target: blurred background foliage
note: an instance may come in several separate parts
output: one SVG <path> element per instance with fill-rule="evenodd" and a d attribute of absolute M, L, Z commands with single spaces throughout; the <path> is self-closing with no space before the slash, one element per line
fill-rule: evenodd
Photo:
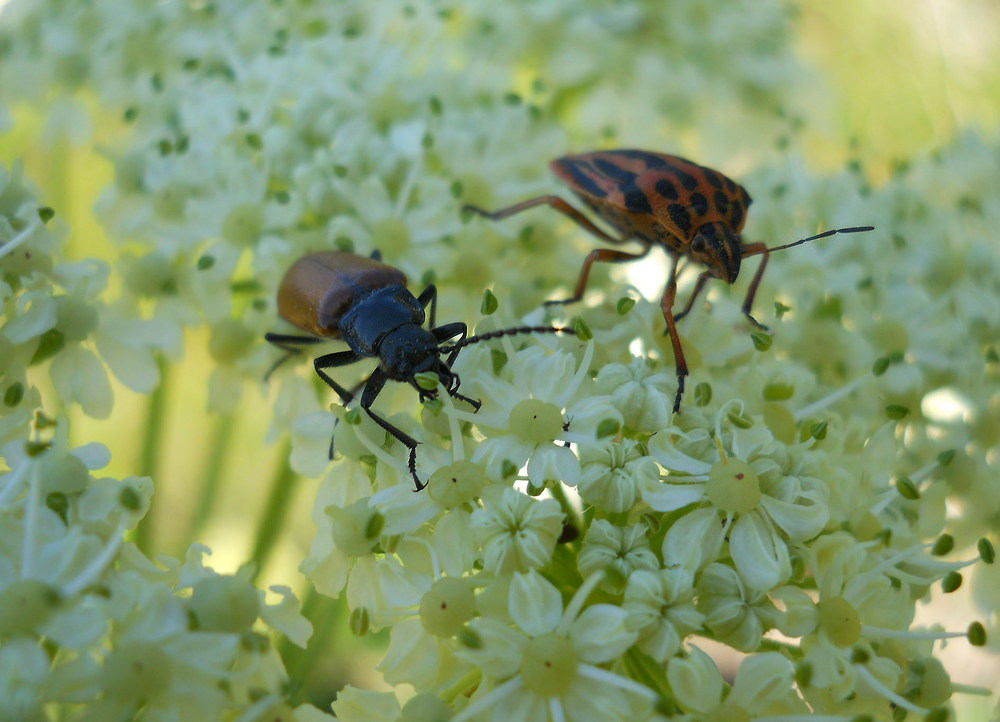
<path fill-rule="evenodd" d="M 697 159 L 736 176 L 780 153 L 790 136 L 818 171 L 858 163 L 876 186 L 909 158 L 946 146 L 967 128 L 994 135 L 1000 124 L 1000 4 L 993 0 L 803 0 L 790 5 L 796 48 L 810 76 L 796 107 L 775 115 L 773 126 L 761 136 L 760 118 L 750 119 L 744 137 L 727 137 L 725 147 L 708 146 L 712 133 L 697 133 L 655 150 L 703 149 Z M 316 482 L 299 480 L 286 467 L 288 448 L 284 442 L 265 444 L 271 416 L 267 386 L 245 395 L 238 413 L 222 418 L 206 413 L 207 379 L 212 366 L 206 330 L 191 330 L 185 340 L 186 357 L 178 364 L 164 364 L 165 382 L 151 399 L 127 389 L 113 379 L 116 406 L 110 419 L 96 421 L 72 410 L 74 443 L 99 440 L 114 451 L 108 475 L 149 474 L 156 482 L 156 493 L 143 544 L 149 552 L 181 556 L 192 540 L 212 547 L 212 564 L 224 572 L 255 556 L 261 565 L 258 585 L 288 584 L 307 600 L 306 613 L 333 621 L 324 632 L 334 636 L 338 654 L 322 663 L 299 654 L 288 659 L 293 678 L 298 664 L 310 667 L 322 688 L 309 693 L 314 700 L 330 695 L 347 681 L 366 687 L 379 686 L 379 680 L 360 677 L 375 666 L 376 655 L 365 661 L 366 650 L 382 646 L 380 637 L 347 638 L 343 605 L 309 595 L 304 581 L 294 570 L 307 552 L 313 531 L 309 516 Z M 116 251 L 92 211 L 99 193 L 114 180 L 111 162 L 95 150 L 124 130 L 121 118 L 98 114 L 93 145 L 75 147 L 45 138 L 45 119 L 22 107 L 15 107 L 10 129 L 0 134 L 0 161 L 8 165 L 20 157 L 43 199 L 71 229 L 68 258 L 114 258 Z M 655 118 L 637 117 L 625 106 L 611 109 L 617 120 L 611 144 L 629 146 L 630 129 L 657 123 Z M 256 552 L 253 545 L 276 512 L 298 521 L 287 526 L 268 557 Z M 297 485 L 286 509 L 276 509 L 268 493 L 272 480 Z M 573 97 L 566 97 L 562 106 L 572 133 Z M 199 489 L 203 478 L 218 478 L 218 486 L 207 494 Z M 712 96 L 695 100 L 710 110 Z M 163 429 L 157 436 L 147 433 L 152 424 Z M 45 392 L 46 375 L 38 374 L 37 381 Z M 57 408 L 49 390 L 45 406 Z M 772 145 L 759 145 L 761 137 L 774 139 Z M 525 85 L 534 73 L 525 67 Z M 311 649 L 332 641 L 317 639 Z"/>

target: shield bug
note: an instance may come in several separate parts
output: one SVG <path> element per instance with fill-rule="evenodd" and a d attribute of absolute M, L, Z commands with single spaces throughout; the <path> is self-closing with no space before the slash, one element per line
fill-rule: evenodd
<path fill-rule="evenodd" d="M 279 316 L 309 335 L 266 333 L 265 340 L 288 352 L 269 369 L 268 376 L 283 362 L 307 346 L 339 338 L 348 344 L 348 350 L 325 354 L 314 359 L 314 369 L 321 379 L 336 392 L 345 405 L 350 404 L 362 385 L 350 391 L 332 379 L 326 369 L 349 365 L 368 357 L 377 358 L 380 363 L 363 384 L 360 406 L 373 421 L 409 449 L 408 467 L 418 492 L 425 486 L 415 471 L 417 440 L 371 410 L 374 402 L 388 380 L 408 383 L 418 391 L 421 401 L 437 396 L 437 388 L 424 389 L 416 378 L 423 373 L 434 373 L 449 396 L 469 402 L 477 411 L 482 404 L 459 393 L 460 380 L 452 367 L 461 349 L 471 344 L 510 335 L 533 333 L 575 333 L 570 329 L 542 326 L 526 326 L 503 329 L 469 337 L 465 322 L 436 325 L 437 288 L 431 283 L 417 298 L 407 289 L 405 273 L 383 262 L 377 252 L 367 258 L 350 252 L 315 252 L 297 260 L 283 276 L 277 298 Z M 429 329 L 423 326 L 429 304 Z"/>
<path fill-rule="evenodd" d="M 743 258 L 763 255 L 741 308 L 750 323 L 765 329 L 750 313 L 770 253 L 841 233 L 854 233 L 875 230 L 870 226 L 833 229 L 790 243 L 770 248 L 762 243 L 743 243 L 741 236 L 751 198 L 745 189 L 724 174 L 676 156 L 632 149 L 593 152 L 559 158 L 549 164 L 556 175 L 595 213 L 619 235 L 607 233 L 559 196 L 547 194 L 492 212 L 467 204 L 464 209 L 497 221 L 540 205 L 549 205 L 603 241 L 619 245 L 633 240 L 643 247 L 636 254 L 608 248 L 595 249 L 585 258 L 572 298 L 547 303 L 571 303 L 582 299 L 592 264 L 596 262 L 625 262 L 645 257 L 654 245 L 661 245 L 674 260 L 660 304 L 674 352 L 678 384 L 673 411 L 679 412 L 688 370 L 675 323 L 689 313 L 709 278 L 719 278 L 732 285 L 737 279 Z M 673 314 L 680 260 L 685 256 L 706 267 L 697 280 L 691 296 L 681 312 Z"/>

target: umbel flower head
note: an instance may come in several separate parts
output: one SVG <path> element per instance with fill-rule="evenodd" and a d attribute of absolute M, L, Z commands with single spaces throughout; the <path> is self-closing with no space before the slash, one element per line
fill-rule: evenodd
<path fill-rule="evenodd" d="M 113 257 L 69 261 L 68 225 L 27 185 L 18 162 L 0 172 L 0 701 L 0 719 L 321 719 L 330 715 L 303 702 L 310 672 L 349 665 L 318 662 L 324 638 L 335 661 L 367 659 L 335 625 L 361 638 L 386 629 L 387 646 L 372 666 L 395 691 L 372 692 L 367 674 L 340 691 L 332 709 L 344 720 L 827 719 L 946 719 L 963 684 L 953 683 L 934 654 L 951 636 L 985 644 L 985 627 L 971 620 L 915 629 L 915 606 L 992 563 L 994 529 L 1000 501 L 997 467 L 1000 324 L 996 139 L 969 132 L 873 186 L 862 163 L 819 176 L 800 153 L 794 132 L 771 154 L 777 126 L 794 128 L 809 74 L 795 57 L 792 17 L 784 3 L 597 3 L 308 3 L 223 0 L 207 3 L 9 1 L 0 11 L 0 130 L 43 117 L 57 177 L 70 141 L 95 147 L 111 176 L 95 206 Z M 183 562 L 147 553 L 136 545 L 154 490 L 149 477 L 100 478 L 111 452 L 97 444 L 72 445 L 67 420 L 39 414 L 50 381 L 52 408 L 102 418 L 115 411 L 111 376 L 142 395 L 153 393 L 182 351 L 182 338 L 205 345 L 212 370 L 184 378 L 189 389 L 207 381 L 210 410 L 232 421 L 279 357 L 261 341 L 266 331 L 285 332 L 274 299 L 284 270 L 306 253 L 332 249 L 381 255 L 419 287 L 440 288 L 439 318 L 487 331 L 521 323 L 573 325 L 578 337 L 511 337 L 464 348 L 455 363 L 464 394 L 483 402 L 478 412 L 444 394 L 420 407 L 411 387 L 390 383 L 376 400 L 379 414 L 418 443 L 416 470 L 429 487 L 414 495 L 404 446 L 357 408 L 343 409 L 303 364 L 287 363 L 268 376 L 273 438 L 291 437 L 288 465 L 302 475 L 321 478 L 311 502 L 315 535 L 298 567 L 312 586 L 310 610 L 342 595 L 348 614 L 314 613 L 324 631 L 308 654 L 295 656 L 311 631 L 288 587 L 255 588 L 252 564 L 226 574 L 204 566 L 205 547 L 189 538 Z M 715 283 L 679 326 L 691 374 L 682 413 L 673 414 L 674 362 L 660 306 L 595 268 L 586 299 L 571 307 L 541 305 L 568 297 L 585 253 L 577 229 L 542 209 L 497 224 L 462 214 L 465 203 L 493 209 L 556 190 L 545 163 L 574 149 L 646 146 L 738 169 L 755 202 L 744 237 L 776 244 L 818 227 L 870 222 L 877 232 L 809 244 L 771 259 L 753 311 L 772 333 L 748 332 L 736 290 Z M 257 546 L 295 535 L 285 510 L 292 487 L 288 471 L 272 495 Z M 745 655 L 734 677 L 720 672 L 719 646 Z M 335 368 L 337 382 L 349 389 L 371 369 Z M 687 269 L 679 277 L 681 298 L 698 283 Z M 218 459 L 240 455 L 232 439 L 215 450 Z M 257 477 L 241 479 L 241 495 L 258 495 Z M 304 586 L 286 563 L 288 585 Z"/>

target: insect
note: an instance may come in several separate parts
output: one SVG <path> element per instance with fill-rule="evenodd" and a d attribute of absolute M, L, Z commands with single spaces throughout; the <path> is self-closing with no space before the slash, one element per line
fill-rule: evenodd
<path fill-rule="evenodd" d="M 733 285 L 739 274 L 742 259 L 756 255 L 764 255 L 743 301 L 742 312 L 754 326 L 767 330 L 750 313 L 770 253 L 841 233 L 854 233 L 875 230 L 870 226 L 835 229 L 770 249 L 763 243 L 743 243 L 740 236 L 752 198 L 743 187 L 721 173 L 676 156 L 631 149 L 592 152 L 558 158 L 549 164 L 553 171 L 591 209 L 618 233 L 617 237 L 606 232 L 559 196 L 547 194 L 492 212 L 467 204 L 463 209 L 497 221 L 540 205 L 547 205 L 565 215 L 592 234 L 609 243 L 622 244 L 633 240 L 644 247 L 636 254 L 602 247 L 590 252 L 584 261 L 572 298 L 547 303 L 572 303 L 582 299 L 592 264 L 599 261 L 617 263 L 644 258 L 654 245 L 662 245 L 674 261 L 660 303 L 674 353 L 678 383 L 673 410 L 679 412 L 688 370 L 675 324 L 689 313 L 708 279 L 715 277 Z M 699 276 L 684 310 L 673 314 L 681 257 L 685 256 L 707 267 Z"/>
<path fill-rule="evenodd" d="M 281 280 L 277 301 L 280 316 L 309 335 L 267 333 L 264 339 L 288 353 L 270 368 L 268 375 L 303 347 L 339 338 L 348 344 L 348 350 L 325 354 L 314 359 L 314 368 L 319 377 L 338 394 L 345 405 L 349 405 L 362 385 L 350 391 L 332 379 L 325 369 L 349 365 L 368 357 L 377 358 L 380 363 L 363 384 L 360 405 L 372 420 L 409 449 L 408 467 L 418 492 L 426 486 L 415 473 L 417 440 L 372 411 L 371 407 L 388 380 L 408 383 L 418 391 L 421 401 L 436 397 L 437 389 L 427 390 L 418 385 L 417 374 L 434 372 L 448 395 L 468 402 L 478 411 L 482 403 L 459 393 L 460 379 L 451 369 L 461 349 L 471 344 L 508 335 L 535 333 L 575 333 L 570 329 L 540 326 L 526 326 L 503 329 L 469 337 L 464 321 L 436 326 L 437 288 L 431 283 L 417 298 L 407 289 L 405 273 L 382 262 L 377 251 L 369 258 L 345 251 L 310 253 L 294 263 Z M 429 329 L 422 328 L 429 303 Z"/>

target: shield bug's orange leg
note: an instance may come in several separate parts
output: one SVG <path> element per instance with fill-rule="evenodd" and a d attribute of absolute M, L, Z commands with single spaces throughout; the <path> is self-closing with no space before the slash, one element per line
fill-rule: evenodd
<path fill-rule="evenodd" d="M 670 337 L 675 358 L 675 365 L 678 385 L 673 408 L 673 413 L 679 413 L 685 384 L 685 378 L 689 373 L 681 344 L 676 328 L 675 319 L 672 313 L 672 308 L 676 295 L 676 289 L 677 263 L 673 263 L 667 285 L 661 298 L 660 306 L 667 325 L 667 332 Z"/>
<path fill-rule="evenodd" d="M 765 269 L 769 259 L 768 249 L 764 243 L 744 244 L 743 249 L 743 256 L 751 255 L 762 254 L 761 262 L 753 278 L 742 306 L 742 312 L 751 323 L 762 330 L 767 331 L 767 327 L 756 320 L 751 314 L 751 308 Z"/>
<path fill-rule="evenodd" d="M 711 271 L 705 271 L 700 274 L 698 278 L 694 289 L 684 309 L 679 313 L 674 315 L 675 322 L 678 322 L 690 312 L 698 296 L 703 289 L 706 283 L 713 275 Z"/>
<path fill-rule="evenodd" d="M 647 244 L 642 252 L 634 254 L 610 249 L 597 249 L 589 253 L 585 260 L 578 279 L 574 294 L 571 298 L 551 301 L 546 301 L 544 305 L 569 304 L 581 300 L 585 291 L 591 267 L 596 261 L 614 263 L 626 262 L 643 258 L 648 254 L 653 245 Z"/>
<path fill-rule="evenodd" d="M 626 240 L 613 237 L 594 225 L 589 219 L 559 196 L 551 195 L 546 195 L 527 200 L 494 212 L 490 212 L 472 205 L 463 205 L 463 210 L 477 214 L 493 220 L 501 220 L 540 205 L 547 205 L 566 216 L 592 234 L 610 243 L 621 244 Z"/>
<path fill-rule="evenodd" d="M 763 243 L 743 244 L 741 256 L 743 259 L 755 255 L 763 255 L 760 265 L 752 281 L 742 307 L 742 312 L 753 324 L 762 329 L 767 330 L 767 328 L 754 319 L 750 312 L 751 308 L 770 254 L 775 251 L 787 249 L 813 241 L 829 237 L 838 234 L 861 233 L 875 230 L 873 226 L 862 226 L 834 229 L 828 230 L 812 236 L 789 243 L 774 247 L 768 247 Z"/>

